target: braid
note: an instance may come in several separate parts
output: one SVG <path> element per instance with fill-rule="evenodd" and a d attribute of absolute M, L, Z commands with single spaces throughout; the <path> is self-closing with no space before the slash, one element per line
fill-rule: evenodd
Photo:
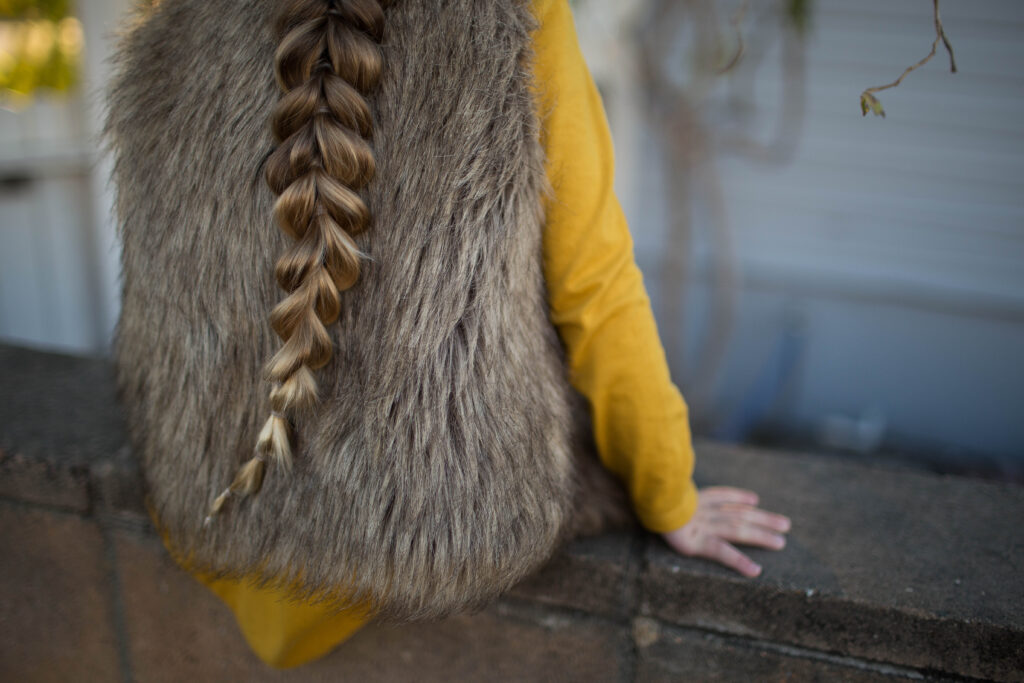
<path fill-rule="evenodd" d="M 206 519 L 207 524 L 231 494 L 254 495 L 261 488 L 267 457 L 289 471 L 292 461 L 290 414 L 317 403 L 317 383 L 312 371 L 327 365 L 334 351 L 328 328 L 340 315 L 340 292 L 352 287 L 359 277 L 361 253 L 352 238 L 370 224 L 369 209 L 356 192 L 371 180 L 375 170 L 373 152 L 367 140 L 371 134 L 372 117 L 365 95 L 375 87 L 384 64 L 380 48 L 384 24 L 383 8 L 378 0 L 290 0 L 283 5 L 274 27 L 279 40 L 275 58 L 276 81 L 283 93 L 269 121 L 278 145 L 267 160 L 265 178 L 273 194 L 278 195 L 273 214 L 280 228 L 294 241 L 274 266 L 277 283 L 288 294 L 270 313 L 271 326 L 284 343 L 266 366 L 266 377 L 274 384 L 270 394 L 271 413 L 257 439 L 255 455 L 241 467 L 230 486 L 216 498 Z"/>

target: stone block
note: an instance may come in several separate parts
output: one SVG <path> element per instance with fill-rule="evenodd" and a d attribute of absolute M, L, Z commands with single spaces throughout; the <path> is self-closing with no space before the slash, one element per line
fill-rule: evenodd
<path fill-rule="evenodd" d="M 704 632 L 671 628 L 641 617 L 635 622 L 634 631 L 637 638 L 637 670 L 636 681 L 644 683 L 667 683 L 681 681 L 694 681 L 730 683 L 734 681 L 817 681 L 832 683 L 874 683 L 892 680 L 908 672 L 867 669 L 856 662 L 846 662 L 834 657 L 802 657 L 795 653 L 765 648 L 762 644 L 752 643 L 736 638 L 724 637 Z"/>
<path fill-rule="evenodd" d="M 459 681 L 583 682 L 590 683 L 626 681 L 622 655 L 626 636 L 613 625 L 601 621 L 554 613 L 538 619 L 523 618 L 516 608 L 500 603 L 480 613 L 453 617 L 437 623 L 390 627 L 369 625 L 319 663 L 324 670 L 345 671 L 355 681 L 421 681 L 425 683 Z"/>
<path fill-rule="evenodd" d="M 638 609 L 652 623 L 673 626 L 679 652 L 705 658 L 707 672 L 732 660 L 752 677 L 817 677 L 802 661 L 824 662 L 856 681 L 856 659 L 873 675 L 884 670 L 1024 681 L 1024 539 L 1017 520 L 1024 519 L 1024 489 L 1016 486 L 934 475 L 832 457 L 780 453 L 697 442 L 697 482 L 740 485 L 760 492 L 763 506 L 792 516 L 795 524 L 785 551 L 749 551 L 766 571 L 750 581 L 712 563 L 678 557 L 655 536 L 609 535 L 569 543 L 545 567 L 513 589 L 508 599 L 479 614 L 394 629 L 370 625 L 323 659 L 289 673 L 268 669 L 249 651 L 227 607 L 172 562 L 154 536 L 142 503 L 143 483 L 127 444 L 108 361 L 61 356 L 0 345 L 0 498 L 0 532 L 9 551 L 0 556 L 0 655 L 0 680 L 99 679 L 118 678 L 118 661 L 131 665 L 134 680 L 288 680 L 493 678 L 487 670 L 511 680 L 621 680 L 629 668 L 628 621 Z M 640 669 L 654 679 L 689 671 L 664 640 L 647 645 Z M 123 592 L 114 592 L 98 522 L 114 540 Z M 129 638 L 119 660 L 114 646 L 113 605 L 120 595 Z M 57 509 L 95 515 L 92 521 Z"/>
<path fill-rule="evenodd" d="M 142 516 L 148 516 L 144 504 L 144 482 L 137 462 L 130 454 L 129 449 L 125 448 L 114 457 L 101 459 L 91 464 L 89 470 L 90 487 L 93 504 L 98 512 L 109 513 L 130 513 Z"/>
<path fill-rule="evenodd" d="M 31 503 L 46 505 L 82 513 L 88 512 L 90 507 L 89 482 L 88 468 L 82 464 L 57 463 L 20 454 L 16 455 L 0 450 L 0 497 Z"/>
<path fill-rule="evenodd" d="M 787 548 L 779 552 L 751 550 L 751 555 L 765 568 L 761 577 L 750 581 L 709 562 L 679 557 L 659 540 L 650 541 L 642 584 L 642 610 L 646 614 L 671 623 L 748 636 L 916 668 L 998 680 L 1020 680 L 1024 665 L 1024 540 L 1016 520 L 1024 519 L 1024 489 L 1010 485 L 863 466 L 823 456 L 768 454 L 754 450 L 705 445 L 698 450 L 698 481 L 744 486 L 759 492 L 764 507 L 789 515 L 794 521 Z"/>
<path fill-rule="evenodd" d="M 595 614 L 623 617 L 633 609 L 634 592 L 631 578 L 640 558 L 633 558 L 633 549 L 637 539 L 633 534 L 618 533 L 578 539 L 566 545 L 540 570 L 512 589 L 511 596 L 545 604 L 578 609 Z"/>
<path fill-rule="evenodd" d="M 116 530 L 115 537 L 132 671 L 137 681 L 229 680 L 262 681 L 428 681 L 477 680 L 528 681 L 620 681 L 624 635 L 613 625 L 579 616 L 555 614 L 540 617 L 500 603 L 480 613 L 453 617 L 444 621 L 400 626 L 368 625 L 323 658 L 283 672 L 266 666 L 249 650 L 229 609 L 213 594 L 177 566 L 154 537 Z"/>
<path fill-rule="evenodd" d="M 0 680 L 24 682 L 39 681 L 116 681 L 121 679 L 113 610 L 112 585 L 101 532 L 95 523 L 78 516 L 8 503 L 0 503 L 0 624 Z"/>
<path fill-rule="evenodd" d="M 127 443 L 124 422 L 116 400 L 112 365 L 106 359 L 78 357 L 0 345 L 0 366 L 3 372 L 4 389 L 0 394 L 0 450 L 58 464 L 68 463 L 87 464 L 119 452 Z"/>
<path fill-rule="evenodd" d="M 265 677 L 274 671 L 267 667 L 249 650 L 236 625 L 232 613 L 214 594 L 175 564 L 156 536 L 140 534 L 118 528 L 112 531 L 121 586 L 127 644 L 130 666 L 135 680 L 142 682 L 205 680 L 272 680 Z"/>

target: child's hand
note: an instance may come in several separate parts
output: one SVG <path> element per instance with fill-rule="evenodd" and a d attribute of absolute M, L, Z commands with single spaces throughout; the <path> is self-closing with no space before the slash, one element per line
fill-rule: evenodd
<path fill-rule="evenodd" d="M 790 518 L 756 508 L 758 497 L 755 492 L 729 487 L 711 487 L 699 490 L 699 500 L 696 512 L 687 524 L 673 531 L 661 534 L 668 544 L 680 554 L 714 560 L 748 577 L 760 575 L 762 568 L 730 543 L 738 543 L 778 550 L 785 546 L 784 533 L 789 531 L 791 524 Z"/>

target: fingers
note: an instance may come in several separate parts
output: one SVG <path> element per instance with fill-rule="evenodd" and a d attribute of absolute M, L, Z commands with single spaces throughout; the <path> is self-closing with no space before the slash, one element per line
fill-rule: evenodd
<path fill-rule="evenodd" d="M 785 548 L 785 537 L 764 527 L 741 518 L 716 517 L 709 520 L 708 529 L 711 534 L 727 541 L 753 546 L 777 550 Z"/>
<path fill-rule="evenodd" d="M 791 522 L 788 517 L 757 508 L 759 498 L 755 492 L 735 487 L 718 486 L 700 489 L 697 512 L 685 526 L 662 535 L 672 548 L 681 554 L 706 558 L 732 569 L 747 577 L 757 577 L 763 569 L 733 545 L 734 543 L 775 550 L 783 549 L 786 544 L 785 534 L 791 529 Z"/>
<path fill-rule="evenodd" d="M 791 521 L 788 517 L 757 508 L 758 498 L 756 492 L 733 487 L 718 486 L 701 489 L 699 493 L 699 504 L 708 512 L 715 515 L 724 515 L 730 517 L 737 517 L 749 523 L 767 528 L 775 532 L 784 533 L 789 531 L 791 527 Z"/>
<path fill-rule="evenodd" d="M 748 557 L 730 544 L 718 538 L 709 538 L 707 552 L 709 558 L 737 571 L 748 578 L 757 577 L 761 572 L 762 568 Z"/>
<path fill-rule="evenodd" d="M 782 534 L 788 531 L 791 525 L 789 518 L 750 506 L 731 503 L 712 507 L 707 517 L 707 528 L 709 532 L 731 542 L 777 550 L 785 547 L 785 538 Z"/>
<path fill-rule="evenodd" d="M 789 531 L 791 527 L 791 521 L 788 517 L 746 505 L 727 504 L 718 508 L 716 512 L 726 517 L 739 519 L 747 523 L 760 526 L 777 532 L 784 533 Z"/>
<path fill-rule="evenodd" d="M 761 567 L 729 543 L 714 535 L 702 533 L 696 535 L 683 533 L 681 529 L 674 532 L 662 534 L 662 538 L 677 552 L 683 555 L 708 559 L 719 563 L 734 570 L 747 577 L 755 577 L 761 573 Z"/>
<path fill-rule="evenodd" d="M 758 496 L 755 492 L 739 488 L 722 486 L 716 486 L 700 489 L 699 494 L 699 500 L 706 503 L 735 503 L 751 505 L 757 505 L 759 500 Z"/>

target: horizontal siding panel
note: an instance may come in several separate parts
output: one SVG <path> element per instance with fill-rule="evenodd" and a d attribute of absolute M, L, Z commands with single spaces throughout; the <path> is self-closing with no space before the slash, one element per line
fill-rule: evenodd
<path fill-rule="evenodd" d="M 716 159 L 711 172 L 721 190 L 727 234 L 711 221 L 710 185 L 698 181 L 690 188 L 693 237 L 683 292 L 661 292 L 671 179 L 656 178 L 652 169 L 640 184 L 652 199 L 638 222 L 637 259 L 643 264 L 658 314 L 677 306 L 686 325 L 665 338 L 684 338 L 683 347 L 667 349 L 685 395 L 690 388 L 712 392 L 696 411 L 725 421 L 758 394 L 778 399 L 770 418 L 791 431 L 818 425 L 832 414 L 855 418 L 875 408 L 886 417 L 886 444 L 1020 459 L 1024 436 L 1024 365 L 1015 361 L 1024 345 L 1024 40 L 1024 1 L 943 3 L 943 16 L 961 72 L 950 75 L 945 53 L 880 95 L 889 117 L 862 117 L 857 99 L 864 88 L 889 82 L 927 53 L 933 38 L 931 3 L 925 0 L 816 1 L 815 16 L 806 51 L 806 102 L 789 159 L 759 160 L 743 153 L 735 133 L 771 143 L 785 122 L 779 119 L 788 110 L 777 27 L 764 26 L 770 47 L 756 66 L 751 58 L 696 104 Z M 701 351 L 716 310 L 728 302 L 731 328 L 714 388 L 687 385 L 701 374 L 695 370 L 714 356 Z M 787 339 L 800 347 L 784 395 L 774 396 L 757 382 L 783 374 L 778 348 Z M 723 258 L 736 269 L 728 292 L 713 288 Z M 657 155 L 665 145 L 655 137 L 644 154 Z"/>
<path fill-rule="evenodd" d="M 814 15 L 823 24 L 845 23 L 852 17 L 871 17 L 883 21 L 898 21 L 931 17 L 931 3 L 926 0 L 858 0 L 854 3 L 847 0 L 818 0 L 814 5 Z M 954 22 L 970 25 L 997 27 L 1007 26 L 1024 28 L 1024 5 L 1014 0 L 971 0 L 967 2 L 952 2 L 946 0 L 940 4 L 943 21 L 949 28 Z"/>

